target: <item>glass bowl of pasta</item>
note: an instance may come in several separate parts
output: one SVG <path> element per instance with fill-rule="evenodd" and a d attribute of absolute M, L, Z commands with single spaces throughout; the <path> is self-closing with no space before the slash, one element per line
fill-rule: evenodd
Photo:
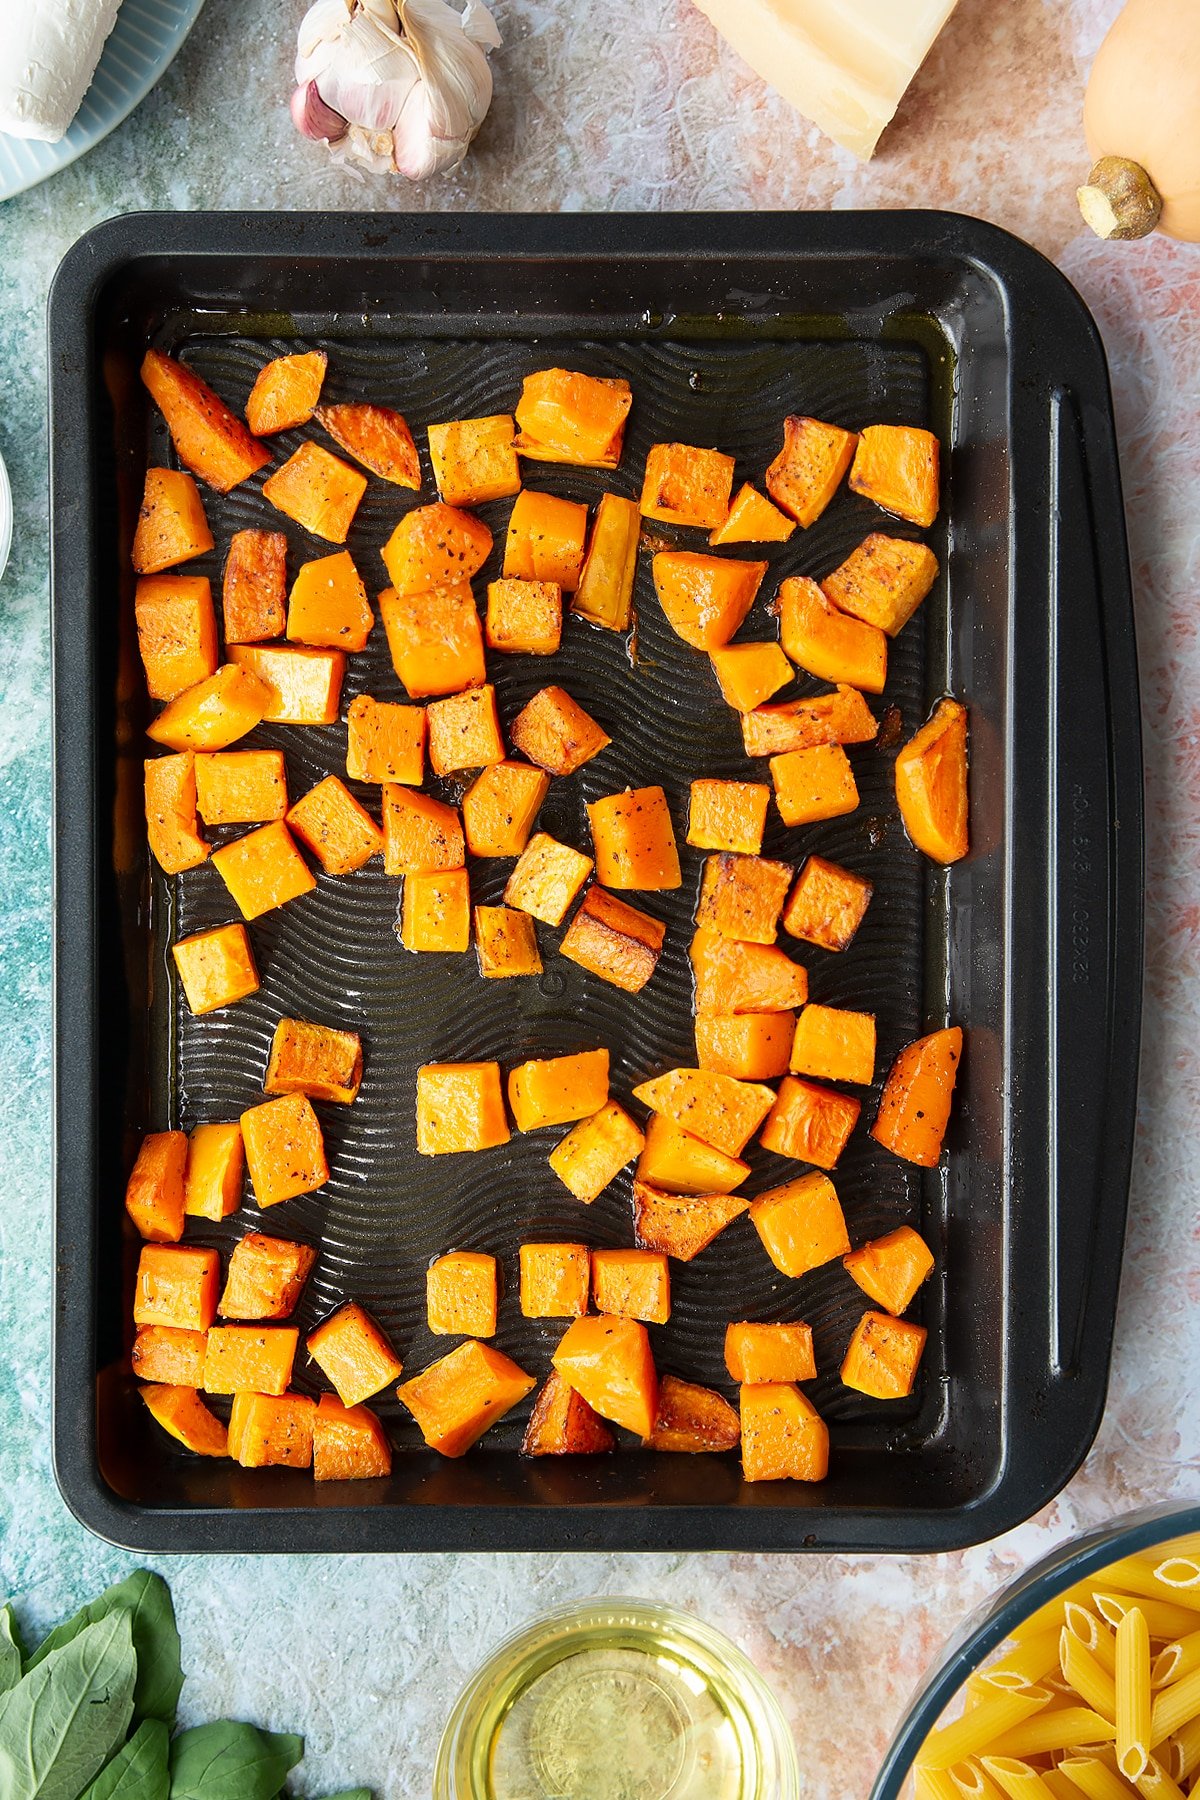
<path fill-rule="evenodd" d="M 871 1800 L 1179 1800 L 1200 1792 L 1200 1505 L 1172 1504 L 1132 1513 L 1071 1539 L 1013 1580 L 960 1628 L 917 1692 L 872 1789 Z"/>

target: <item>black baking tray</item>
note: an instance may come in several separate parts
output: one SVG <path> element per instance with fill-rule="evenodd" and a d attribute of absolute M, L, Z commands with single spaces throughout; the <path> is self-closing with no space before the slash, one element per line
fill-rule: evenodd
<path fill-rule="evenodd" d="M 117 219 L 90 232 L 64 259 L 50 301 L 56 790 L 57 1244 L 54 1367 L 56 1472 L 69 1506 L 103 1537 L 146 1551 L 556 1548 L 938 1550 L 985 1539 L 1026 1517 L 1059 1489 L 1088 1449 L 1103 1410 L 1121 1256 L 1134 1116 L 1141 974 L 1142 817 L 1136 661 L 1122 504 L 1105 358 L 1087 309 L 1051 264 L 997 228 L 951 214 L 902 213 L 670 217 L 171 215 Z M 860 1129 L 836 1175 L 854 1242 L 912 1219 L 938 1254 L 919 1312 L 931 1335 L 913 1400 L 888 1408 L 843 1390 L 835 1371 L 863 1298 L 836 1263 L 794 1284 L 776 1275 L 743 1218 L 692 1266 L 673 1265 L 675 1314 L 654 1336 L 660 1367 L 724 1386 L 722 1327 L 730 1317 L 806 1317 L 813 1325 L 834 1454 L 827 1483 L 743 1485 L 736 1458 L 653 1455 L 627 1444 L 616 1457 L 525 1460 L 517 1452 L 528 1403 L 457 1463 L 428 1452 L 397 1402 L 381 1403 L 398 1451 L 390 1482 L 317 1486 L 301 1472 L 251 1471 L 176 1454 L 139 1405 L 127 1365 L 134 1243 L 122 1211 L 123 1182 L 142 1131 L 234 1116 L 257 1098 L 273 1021 L 292 1012 L 363 1031 L 368 1071 L 356 1106 L 323 1110 L 334 1176 L 322 1192 L 271 1210 L 265 1228 L 321 1247 L 297 1323 L 306 1329 L 349 1294 L 381 1316 L 413 1373 L 446 1347 L 423 1324 L 424 1265 L 451 1245 L 496 1251 L 509 1280 L 497 1344 L 542 1377 L 557 1331 L 520 1318 L 513 1291 L 516 1245 L 528 1236 L 630 1242 L 629 1172 L 585 1213 L 547 1169 L 548 1132 L 478 1157 L 419 1159 L 412 1143 L 414 1067 L 425 1059 L 522 1058 L 608 1044 L 618 1098 L 650 1073 L 692 1059 L 687 955 L 701 856 L 685 850 L 682 893 L 638 898 L 670 926 L 661 969 L 640 999 L 618 994 L 557 957 L 545 931 L 542 981 L 481 983 L 470 958 L 407 957 L 393 936 L 398 884 L 375 868 L 332 882 L 251 928 L 265 978 L 260 995 L 203 1021 L 188 1016 L 170 974 L 169 942 L 233 911 L 211 866 L 171 883 L 149 868 L 140 809 L 146 703 L 135 646 L 129 549 L 145 465 L 171 453 L 136 373 L 148 341 L 178 353 L 239 407 L 261 362 L 292 346 L 330 349 L 329 398 L 375 397 L 427 422 L 512 409 L 523 372 L 552 363 L 629 376 L 636 402 L 616 475 L 536 464 L 529 483 L 590 500 L 608 486 L 635 495 L 647 446 L 661 437 L 721 445 L 759 482 L 789 410 L 846 423 L 927 421 L 944 443 L 943 509 L 930 537 L 945 572 L 917 619 L 894 644 L 888 696 L 907 736 L 946 689 L 972 708 L 972 854 L 947 875 L 911 850 L 896 819 L 887 749 L 855 751 L 859 812 L 801 833 L 771 828 L 766 851 L 795 860 L 814 848 L 871 875 L 877 898 L 850 952 L 804 954 L 816 998 L 878 1011 L 881 1073 L 903 1041 L 950 1018 L 966 1025 L 966 1053 L 944 1166 L 926 1174 L 889 1159 Z M 636 645 L 571 620 L 558 659 L 490 658 L 505 722 L 546 679 L 563 682 L 612 730 L 613 748 L 550 793 L 544 827 L 586 846 L 585 799 L 662 778 L 677 804 L 691 774 L 747 774 L 736 725 L 702 659 L 666 629 L 641 558 Z M 882 516 L 845 490 L 816 525 L 779 549 L 745 635 L 762 635 L 778 574 L 827 572 Z M 412 497 L 373 481 L 349 541 L 370 585 L 383 585 L 377 550 Z M 292 793 L 344 762 L 344 729 L 259 731 L 287 749 Z M 218 550 L 189 569 L 216 577 L 231 530 L 266 516 L 258 477 L 226 499 L 205 495 Z M 401 697 L 378 628 L 344 689 Z M 475 900 L 498 898 L 507 864 L 473 869 Z M 251 1204 L 205 1241 L 227 1243 L 260 1220 Z M 759 1152 L 751 1191 L 797 1171 Z M 329 548 L 292 533 L 292 564 Z M 502 540 L 506 502 L 482 510 Z"/>

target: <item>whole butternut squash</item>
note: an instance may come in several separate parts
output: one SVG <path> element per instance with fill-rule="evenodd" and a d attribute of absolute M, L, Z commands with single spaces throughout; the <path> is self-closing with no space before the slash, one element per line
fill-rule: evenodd
<path fill-rule="evenodd" d="M 1095 167 L 1077 196 L 1086 222 L 1103 238 L 1141 238 L 1157 228 L 1177 239 L 1200 242 L 1200 9 L 1195 0 L 1128 0 L 1098 51 L 1089 79 L 1084 110 L 1084 128 Z"/>

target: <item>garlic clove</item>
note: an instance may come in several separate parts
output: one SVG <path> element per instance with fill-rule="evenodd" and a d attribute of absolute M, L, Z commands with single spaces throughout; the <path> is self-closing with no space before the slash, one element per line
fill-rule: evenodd
<path fill-rule="evenodd" d="M 293 121 L 302 135 L 312 140 L 333 144 L 340 142 L 349 129 L 347 118 L 324 103 L 314 79 L 294 90 L 290 105 Z"/>

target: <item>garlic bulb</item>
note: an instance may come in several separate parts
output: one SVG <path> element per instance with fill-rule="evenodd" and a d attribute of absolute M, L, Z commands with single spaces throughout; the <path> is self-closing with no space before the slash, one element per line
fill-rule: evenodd
<path fill-rule="evenodd" d="M 295 69 L 298 86 L 292 100 L 292 117 L 302 134 L 327 144 L 335 158 L 358 162 L 377 172 L 400 172 L 413 181 L 459 165 L 489 108 L 493 81 L 485 52 L 502 43 L 495 22 L 482 0 L 467 0 L 461 16 L 444 0 L 316 0 L 301 23 Z"/>

